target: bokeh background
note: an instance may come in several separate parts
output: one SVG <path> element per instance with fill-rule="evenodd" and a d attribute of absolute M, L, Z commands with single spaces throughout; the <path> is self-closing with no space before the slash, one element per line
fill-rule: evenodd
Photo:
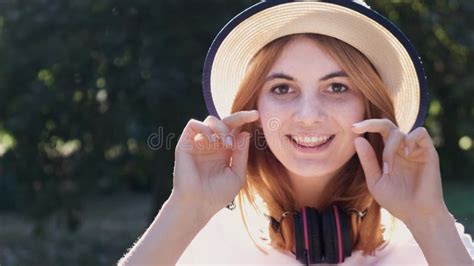
<path fill-rule="evenodd" d="M 191 118 L 203 120 L 207 114 L 201 90 L 201 74 L 204 58 L 213 38 L 229 19 L 256 1 L 188 0 L 184 1 L 160 0 L 67 0 L 61 1 L 39 0 L 1 0 L 0 5 L 0 265 L 113 265 L 139 236 L 171 192 L 174 146 L 186 122 Z M 392 0 L 372 0 L 367 3 L 395 22 L 412 41 L 423 59 L 429 82 L 430 102 L 426 124 L 435 142 L 440 156 L 445 198 L 451 211 L 470 234 L 474 233 L 473 183 L 474 89 L 473 26 L 474 0 L 434 0 L 430 1 Z"/>

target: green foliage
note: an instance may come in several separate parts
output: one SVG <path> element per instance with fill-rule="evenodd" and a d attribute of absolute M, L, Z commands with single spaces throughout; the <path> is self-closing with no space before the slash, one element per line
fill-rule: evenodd
<path fill-rule="evenodd" d="M 36 1 L 14 1 L 3 5 L 0 14 L 0 199 L 0 208 L 11 208 L 21 210 L 41 220 L 58 211 L 67 213 L 72 231 L 81 218 L 77 213 L 84 195 L 110 192 L 126 187 L 134 190 L 153 191 L 158 207 L 171 191 L 174 143 L 189 118 L 203 119 L 207 114 L 201 91 L 201 71 L 207 49 L 220 28 L 233 16 L 256 1 L 172 1 L 118 0 Z M 473 69 L 472 51 L 474 36 L 472 29 L 474 6 L 471 0 L 406 1 L 367 1 L 377 10 L 394 20 L 412 41 L 424 60 L 432 99 L 427 125 L 439 148 L 444 176 L 450 179 L 470 179 L 474 158 L 471 146 L 467 151 L 460 149 L 459 140 L 464 136 L 472 139 L 474 109 L 472 105 L 474 76 L 468 71 Z M 148 143 L 149 136 L 157 132 L 161 126 L 165 135 L 173 133 L 177 136 L 171 139 L 170 148 L 152 149 Z"/>
<path fill-rule="evenodd" d="M 80 229 L 73 233 L 68 233 L 63 217 L 58 213 L 43 221 L 43 228 L 41 234 L 31 235 L 31 223 L 21 215 L 0 213 L 0 220 L 2 224 L 0 232 L 0 260 L 2 266 L 19 265 L 52 266 L 56 265 L 79 266 L 102 265 L 106 266 L 115 265 L 119 259 L 132 244 L 136 241 L 138 236 L 146 229 L 148 223 L 146 217 L 150 207 L 150 195 L 142 195 L 126 193 L 117 193 L 116 195 L 105 197 L 92 197 L 84 201 L 84 210 L 82 214 L 84 222 Z"/>
<path fill-rule="evenodd" d="M 431 101 L 428 116 L 425 124 L 431 134 L 439 151 L 443 178 L 453 180 L 472 180 L 472 176 L 474 157 L 472 142 L 474 135 L 474 107 L 472 103 L 474 97 L 473 76 L 474 62 L 473 52 L 474 42 L 474 29 L 469 25 L 474 25 L 474 19 L 472 15 L 474 8 L 474 2 L 469 0 L 450 0 L 422 1 L 395 0 L 391 1 L 373 1 L 372 7 L 386 15 L 398 25 L 410 39 L 423 60 L 425 70 L 427 74 Z"/>

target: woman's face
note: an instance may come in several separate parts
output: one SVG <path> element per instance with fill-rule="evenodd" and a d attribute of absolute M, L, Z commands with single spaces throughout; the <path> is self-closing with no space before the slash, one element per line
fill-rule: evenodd
<path fill-rule="evenodd" d="M 358 136 L 351 131 L 351 125 L 364 119 L 364 98 L 361 92 L 355 88 L 340 66 L 312 40 L 304 37 L 298 37 L 290 41 L 271 69 L 259 95 L 258 106 L 262 127 L 267 144 L 276 157 L 287 169 L 290 175 L 305 178 L 330 178 L 354 155 L 355 151 L 353 140 Z"/>

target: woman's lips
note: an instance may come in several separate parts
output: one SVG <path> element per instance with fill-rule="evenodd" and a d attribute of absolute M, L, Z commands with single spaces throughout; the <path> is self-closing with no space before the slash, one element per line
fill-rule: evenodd
<path fill-rule="evenodd" d="M 286 135 L 287 138 L 291 144 L 292 147 L 298 151 L 308 153 L 320 152 L 326 149 L 331 144 L 333 139 L 334 139 L 335 135 L 326 135 L 318 137 L 317 138 L 313 137 L 312 139 L 299 137 L 300 138 L 290 135 Z"/>
<path fill-rule="evenodd" d="M 315 147 L 325 143 L 326 142 L 334 135 L 328 134 L 324 135 L 286 135 L 289 137 L 296 143 L 302 146 L 309 147 Z"/>

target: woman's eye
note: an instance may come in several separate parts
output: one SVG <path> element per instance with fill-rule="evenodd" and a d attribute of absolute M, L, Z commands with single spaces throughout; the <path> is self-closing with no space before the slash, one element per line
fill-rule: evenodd
<path fill-rule="evenodd" d="M 349 89 L 346 86 L 340 83 L 333 83 L 333 85 L 332 83 L 328 89 L 329 90 L 334 93 L 341 93 L 346 91 Z"/>
<path fill-rule="evenodd" d="M 273 92 L 279 95 L 284 94 L 290 93 L 292 92 L 291 88 L 287 85 L 279 85 L 274 87 L 270 90 Z"/>

